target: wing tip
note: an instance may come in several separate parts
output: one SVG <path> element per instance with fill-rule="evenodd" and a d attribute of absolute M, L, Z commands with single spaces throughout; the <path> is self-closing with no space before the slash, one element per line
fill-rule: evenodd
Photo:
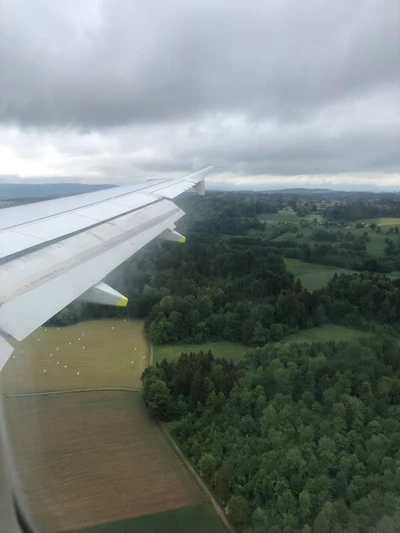
<path fill-rule="evenodd" d="M 128 303 L 128 298 L 124 296 L 123 296 L 116 302 L 116 306 L 121 307 L 126 307 Z"/>

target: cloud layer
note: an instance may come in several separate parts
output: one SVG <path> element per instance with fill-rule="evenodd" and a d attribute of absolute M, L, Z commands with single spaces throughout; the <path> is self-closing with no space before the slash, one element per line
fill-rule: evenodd
<path fill-rule="evenodd" d="M 36 1 L 2 0 L 0 18 L 0 155 L 4 174 L 126 177 L 187 172 L 213 163 L 220 173 L 245 176 L 353 175 L 362 178 L 365 172 L 379 176 L 399 173 L 400 103 L 400 5 L 397 0 L 338 0 L 334 2 L 320 0 L 181 1 L 78 0 Z"/>

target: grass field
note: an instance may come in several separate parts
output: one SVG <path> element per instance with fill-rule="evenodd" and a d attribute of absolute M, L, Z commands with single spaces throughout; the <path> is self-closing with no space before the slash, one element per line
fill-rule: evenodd
<path fill-rule="evenodd" d="M 369 237 L 369 242 L 366 243 L 367 252 L 372 255 L 377 256 L 383 256 L 386 245 L 385 240 L 388 236 L 384 233 L 378 233 L 368 228 L 357 228 L 350 226 L 341 230 L 345 233 L 349 232 L 358 237 L 362 236 L 365 231 Z M 295 241 L 300 244 L 310 243 L 311 244 L 316 242 L 312 240 L 312 235 L 316 228 L 311 227 L 307 228 L 299 228 L 299 232 L 286 233 L 276 238 L 275 241 Z M 399 237 L 395 235 L 391 235 L 390 238 L 394 239 L 395 243 Z M 328 231 L 336 231 L 336 228 L 328 228 Z M 302 233 L 302 237 L 297 236 L 298 233 Z"/>
<path fill-rule="evenodd" d="M 154 345 L 154 363 L 160 362 L 165 358 L 170 361 L 178 358 L 182 352 L 190 353 L 191 352 L 197 353 L 201 351 L 206 352 L 210 350 L 215 357 L 222 357 L 236 361 L 240 360 L 248 347 L 237 343 L 227 342 L 211 342 L 200 345 L 198 344 L 190 344 L 182 345 L 184 344 L 170 345 Z"/>
<path fill-rule="evenodd" d="M 400 226 L 400 218 L 380 217 L 382 218 L 363 219 L 359 222 L 370 223 L 368 224 L 375 223 L 376 225 L 380 225 L 386 228 Z"/>
<path fill-rule="evenodd" d="M 220 520 L 216 516 L 211 504 L 207 502 L 196 506 L 188 506 L 156 514 L 144 516 L 132 519 L 79 530 L 70 531 L 65 533 L 157 533 L 162 531 L 162 533 L 225 533 L 226 529 Z"/>
<path fill-rule="evenodd" d="M 358 228 L 350 227 L 345 229 L 352 233 L 357 237 L 363 235 L 366 231 L 370 240 L 366 244 L 367 252 L 372 255 L 377 256 L 384 256 L 384 249 L 386 246 L 385 240 L 388 236 L 384 233 L 378 233 L 368 228 Z M 395 235 L 389 236 L 396 240 L 397 236 Z"/>
<path fill-rule="evenodd" d="M 284 258 L 285 263 L 288 271 L 292 273 L 301 280 L 302 285 L 309 290 L 316 290 L 326 285 L 336 272 L 338 275 L 342 273 L 352 274 L 356 271 L 311 263 L 307 263 L 301 260 L 288 258 Z"/>
<path fill-rule="evenodd" d="M 297 223 L 304 219 L 308 220 L 312 220 L 316 217 L 317 221 L 323 221 L 323 216 L 318 214 L 310 214 L 304 217 L 299 217 L 293 209 L 283 209 L 285 210 L 280 210 L 276 213 L 272 213 L 260 215 L 259 219 L 272 222 L 292 222 Z"/>
<path fill-rule="evenodd" d="M 311 235 L 316 229 L 312 227 L 300 228 L 300 226 L 298 232 L 290 232 L 286 233 L 275 238 L 274 241 L 278 242 L 287 241 L 295 241 L 300 244 L 307 243 L 311 242 Z M 299 233 L 304 235 L 301 237 L 296 236 Z"/>
<path fill-rule="evenodd" d="M 153 421 L 149 419 L 143 406 L 140 392 L 84 392 L 32 397 L 26 396 L 5 398 L 4 403 L 9 430 L 21 482 L 41 531 L 60 531 L 79 530 L 98 525 L 111 524 L 104 531 L 164 533 L 166 523 L 170 529 L 174 520 L 180 520 L 182 527 L 175 531 L 193 531 L 190 522 L 195 517 L 200 522 L 217 525 L 203 531 L 219 531 L 219 517 L 210 515 L 208 506 L 202 506 L 204 495 Z M 115 523 L 146 515 L 154 515 L 138 520 L 136 529 L 117 529 Z M 177 509 L 189 506 L 188 510 L 174 513 L 170 509 Z M 158 515 L 169 510 L 169 515 Z"/>
<path fill-rule="evenodd" d="M 260 215 L 259 219 L 274 222 L 299 222 L 301 219 L 301 217 L 298 217 L 296 213 L 291 209 L 289 210 L 280 210 L 276 213 L 272 213 Z"/>
<path fill-rule="evenodd" d="M 350 341 L 355 340 L 363 336 L 370 336 L 370 333 L 361 331 L 359 330 L 337 325 L 329 324 L 324 326 L 313 328 L 308 330 L 304 330 L 299 333 L 286 338 L 281 341 L 281 343 L 294 342 L 308 342 L 319 341 L 324 342 L 332 340 L 337 342 L 342 341 Z"/>
<path fill-rule="evenodd" d="M 380 234 L 371 230 L 368 231 L 369 241 L 366 245 L 367 251 L 369 254 L 377 256 L 384 256 L 384 249 L 386 246 L 385 240 L 388 235 Z M 359 231 L 361 230 L 356 230 Z"/>
<path fill-rule="evenodd" d="M 164 358 L 171 361 L 177 359 L 182 352 L 190 353 L 190 351 L 195 352 L 211 350 L 214 355 L 231 359 L 235 362 L 242 360 L 245 352 L 251 348 L 243 345 L 227 342 L 216 342 L 203 345 L 172 345 L 154 346 L 154 362 L 160 362 Z M 359 330 L 337 325 L 329 324 L 324 326 L 312 328 L 284 338 L 281 343 L 322 341 L 321 342 L 332 340 L 339 341 L 350 341 L 369 334 Z"/>
<path fill-rule="evenodd" d="M 0 388 L 3 393 L 18 393 L 98 388 L 103 387 L 141 388 L 140 375 L 149 362 L 149 352 L 142 321 L 104 320 L 86 322 L 62 328 L 40 328 L 16 346 L 13 354 L 0 374 Z"/>

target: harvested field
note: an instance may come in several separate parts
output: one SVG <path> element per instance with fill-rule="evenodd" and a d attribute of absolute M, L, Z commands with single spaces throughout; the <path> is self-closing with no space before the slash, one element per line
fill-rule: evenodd
<path fill-rule="evenodd" d="M 34 511 L 40 530 L 44 532 L 80 530 L 85 528 L 167 511 L 172 509 L 201 504 L 204 496 L 155 424 L 146 415 L 139 392 L 85 392 L 40 396 L 23 396 L 3 399 L 22 485 Z"/>
<path fill-rule="evenodd" d="M 149 352 L 142 321 L 105 320 L 95 320 L 60 328 L 39 328 L 22 342 L 15 345 L 15 350 L 0 374 L 0 392 L 8 394 L 112 387 L 131 388 L 141 388 L 140 376 L 149 363 Z"/>

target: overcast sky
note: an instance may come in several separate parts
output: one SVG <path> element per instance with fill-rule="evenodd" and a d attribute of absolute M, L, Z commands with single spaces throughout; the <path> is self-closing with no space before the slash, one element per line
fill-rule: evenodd
<path fill-rule="evenodd" d="M 400 0 L 58 0 L 0 0 L 0 175 L 24 177 L 67 177 L 85 180 L 115 182 L 155 176 L 181 176 L 211 165 L 216 167 L 210 181 L 248 187 L 276 184 L 367 186 L 400 187 Z"/>

